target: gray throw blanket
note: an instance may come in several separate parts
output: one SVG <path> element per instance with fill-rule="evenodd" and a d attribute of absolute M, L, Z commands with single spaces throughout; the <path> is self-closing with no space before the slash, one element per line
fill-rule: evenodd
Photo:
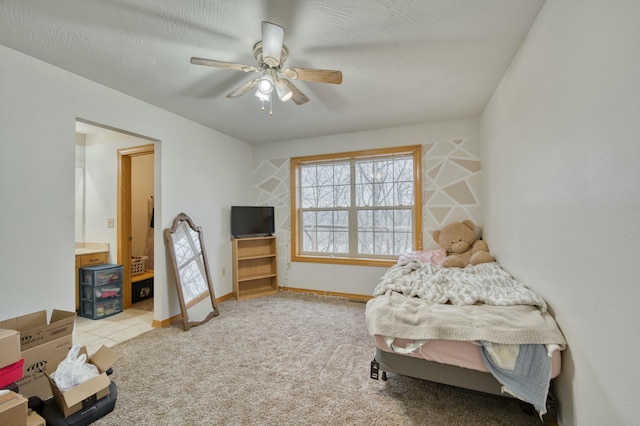
<path fill-rule="evenodd" d="M 520 399 L 531 403 L 541 416 L 546 413 L 546 402 L 550 381 L 551 364 L 545 346 L 540 344 L 520 344 L 517 358 L 513 369 L 502 368 L 497 365 L 489 354 L 488 350 L 490 343 L 482 340 L 481 355 L 486 367 L 499 382 L 503 385 L 505 390 Z"/>

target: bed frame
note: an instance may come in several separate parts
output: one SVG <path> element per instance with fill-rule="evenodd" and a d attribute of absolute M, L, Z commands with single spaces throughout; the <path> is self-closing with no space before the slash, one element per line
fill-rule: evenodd
<path fill-rule="evenodd" d="M 469 369 L 389 352 L 376 348 L 375 356 L 371 363 L 371 378 L 376 380 L 380 378 L 385 382 L 387 372 L 448 385 L 480 392 L 513 398 L 510 394 L 502 392 L 502 385 L 489 373 Z M 546 425 L 557 425 L 557 406 L 555 400 L 549 392 L 546 405 L 547 413 L 543 416 L 543 420 Z M 523 402 L 525 411 L 534 416 L 536 413 L 532 405 L 527 403 Z"/>

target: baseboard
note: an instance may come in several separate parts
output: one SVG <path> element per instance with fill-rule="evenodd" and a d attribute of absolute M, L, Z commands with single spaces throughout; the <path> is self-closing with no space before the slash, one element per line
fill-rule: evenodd
<path fill-rule="evenodd" d="M 216 302 L 219 303 L 226 300 L 233 298 L 234 298 L 234 296 L 233 292 L 232 292 L 218 298 L 216 298 Z"/>
<path fill-rule="evenodd" d="M 365 302 L 373 298 L 371 295 L 364 295 L 348 293 L 337 292 L 321 290 L 306 289 L 302 288 L 284 287 L 279 287 L 280 291 L 299 293 L 313 294 L 318 295 L 324 296 L 337 297 L 349 299 L 356 301 Z"/>
<path fill-rule="evenodd" d="M 163 320 L 159 320 L 153 319 L 152 323 L 152 327 L 157 328 L 162 328 L 166 327 L 170 325 L 174 322 L 181 320 L 182 316 L 183 315 L 179 314 L 172 317 Z"/>

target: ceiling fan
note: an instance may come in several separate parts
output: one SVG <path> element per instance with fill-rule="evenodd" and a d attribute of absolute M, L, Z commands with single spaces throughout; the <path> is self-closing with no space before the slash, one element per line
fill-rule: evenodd
<path fill-rule="evenodd" d="M 300 91 L 290 80 L 298 80 L 320 83 L 342 84 L 342 71 L 293 67 L 283 68 L 288 55 L 288 48 L 283 44 L 284 38 L 284 27 L 268 22 L 262 21 L 262 40 L 257 42 L 253 47 L 254 55 L 258 65 L 252 66 L 196 57 L 192 57 L 190 61 L 192 64 L 209 66 L 226 69 L 247 72 L 255 72 L 262 75 L 245 83 L 228 94 L 226 98 L 237 98 L 257 87 L 255 95 L 262 101 L 262 107 L 264 111 L 264 102 L 271 104 L 271 96 L 274 90 L 280 100 L 285 102 L 290 99 L 298 105 L 308 102 L 309 98 Z"/>

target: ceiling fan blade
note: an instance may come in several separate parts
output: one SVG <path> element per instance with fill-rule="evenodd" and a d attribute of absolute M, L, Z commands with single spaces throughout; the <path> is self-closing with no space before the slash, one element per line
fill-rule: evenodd
<path fill-rule="evenodd" d="M 278 25 L 263 20 L 262 25 L 262 40 L 263 58 L 264 62 L 270 66 L 276 66 L 280 64 L 282 50 L 284 37 L 284 28 Z"/>
<path fill-rule="evenodd" d="M 305 95 L 292 83 L 288 80 L 286 79 L 282 79 L 280 80 L 284 81 L 288 88 L 291 90 L 292 94 L 291 100 L 298 105 L 301 105 L 309 101 L 309 98 Z"/>
<path fill-rule="evenodd" d="M 215 60 L 195 57 L 192 57 L 190 61 L 192 64 L 210 66 L 220 68 L 247 72 L 251 72 L 258 71 L 257 67 L 246 65 L 233 63 Z"/>
<path fill-rule="evenodd" d="M 284 73 L 288 78 L 312 82 L 325 83 L 338 84 L 342 84 L 342 72 L 335 70 L 327 70 L 304 68 L 292 67 L 284 70 Z"/>
<path fill-rule="evenodd" d="M 257 78 L 247 82 L 233 91 L 227 95 L 225 96 L 228 98 L 237 98 L 243 95 L 252 89 L 257 86 L 259 79 Z"/>

